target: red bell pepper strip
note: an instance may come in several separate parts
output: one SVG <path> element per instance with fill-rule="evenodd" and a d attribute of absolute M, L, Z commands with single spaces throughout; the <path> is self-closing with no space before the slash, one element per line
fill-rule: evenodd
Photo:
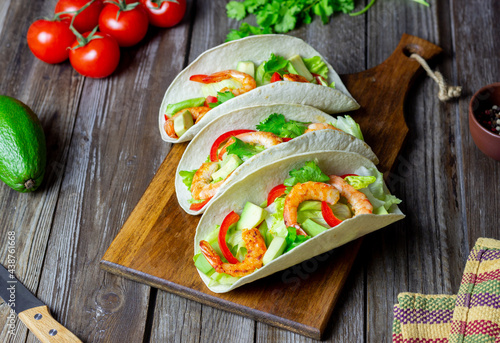
<path fill-rule="evenodd" d="M 204 106 L 209 107 L 209 104 L 212 103 L 216 103 L 218 102 L 218 98 L 213 96 L 209 96 L 211 95 L 207 96 L 205 101 Z"/>
<path fill-rule="evenodd" d="M 197 75 L 193 75 L 188 79 L 191 81 L 193 81 L 203 83 L 207 83 L 207 82 L 203 80 L 205 79 L 209 76 L 207 75 L 203 75 L 199 74 Z"/>
<path fill-rule="evenodd" d="M 210 161 L 215 162 L 219 161 L 218 150 L 221 144 L 222 143 L 229 138 L 236 135 L 243 133 L 249 132 L 253 132 L 256 130 L 232 130 L 234 131 L 229 131 L 223 134 L 216 139 L 213 144 L 210 151 Z"/>
<path fill-rule="evenodd" d="M 332 209 L 329 206 L 327 202 L 323 201 L 322 202 L 322 213 L 323 217 L 327 223 L 330 227 L 334 227 L 342 222 L 342 221 L 337 218 L 333 213 Z"/>
<path fill-rule="evenodd" d="M 229 263 L 234 264 L 240 262 L 233 256 L 226 243 L 226 235 L 229 228 L 232 224 L 236 223 L 240 219 L 239 215 L 232 211 L 225 217 L 221 225 L 219 233 L 218 240 L 219 246 L 224 256 Z"/>
<path fill-rule="evenodd" d="M 349 176 L 360 176 L 356 174 L 345 174 L 341 176 L 340 177 L 344 179 Z"/>
<path fill-rule="evenodd" d="M 168 121 L 169 117 L 165 114 L 164 115 L 165 121 Z"/>
<path fill-rule="evenodd" d="M 293 139 L 294 138 L 288 138 L 290 137 L 286 138 L 282 138 L 283 142 L 287 142 Z"/>
<path fill-rule="evenodd" d="M 268 195 L 267 202 L 267 204 L 268 206 L 274 203 L 275 199 L 279 197 L 284 194 L 287 187 L 285 185 L 281 184 L 271 189 L 271 190 Z"/>
<path fill-rule="evenodd" d="M 271 83 L 279 81 L 282 81 L 283 80 L 281 76 L 278 72 L 275 72 L 272 76 L 270 81 Z"/>
<path fill-rule="evenodd" d="M 204 200 L 203 202 L 199 203 L 194 203 L 190 205 L 190 210 L 195 211 L 197 211 L 201 209 L 210 201 L 212 197 L 209 198 Z"/>

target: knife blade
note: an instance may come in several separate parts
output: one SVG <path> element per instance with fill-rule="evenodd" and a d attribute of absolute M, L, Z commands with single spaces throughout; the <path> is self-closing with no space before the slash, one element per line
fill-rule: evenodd
<path fill-rule="evenodd" d="M 4 266 L 0 264 L 0 296 L 11 309 L 8 318 L 9 323 L 15 311 L 19 318 L 38 339 L 43 343 L 74 342 L 81 342 L 77 337 L 53 318 L 47 306 L 37 298 L 14 276 L 14 272 L 7 270 Z M 14 324 L 9 324 L 9 331 L 9 333 Z"/>

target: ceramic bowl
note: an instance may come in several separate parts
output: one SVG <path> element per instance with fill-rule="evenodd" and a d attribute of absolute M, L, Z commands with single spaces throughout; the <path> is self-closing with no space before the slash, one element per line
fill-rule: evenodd
<path fill-rule="evenodd" d="M 471 135 L 477 147 L 486 155 L 496 160 L 500 161 L 500 135 L 490 131 L 481 125 L 476 118 L 475 114 L 492 108 L 493 104 L 500 107 L 500 83 L 495 83 L 484 87 L 474 94 L 469 105 L 469 127 Z"/>

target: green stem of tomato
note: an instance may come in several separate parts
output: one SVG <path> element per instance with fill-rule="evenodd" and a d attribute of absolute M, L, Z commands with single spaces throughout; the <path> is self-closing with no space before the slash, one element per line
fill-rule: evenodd
<path fill-rule="evenodd" d="M 70 29 L 75 35 L 79 44 L 73 49 L 76 49 L 85 46 L 89 41 L 95 38 L 100 38 L 100 36 L 95 36 L 96 31 L 97 33 L 98 26 L 95 27 L 90 34 L 86 37 L 85 37 L 74 28 L 73 24 L 76 17 L 93 3 L 97 0 L 91 0 L 88 2 L 78 10 L 73 13 L 75 13 L 71 21 L 70 25 Z"/>

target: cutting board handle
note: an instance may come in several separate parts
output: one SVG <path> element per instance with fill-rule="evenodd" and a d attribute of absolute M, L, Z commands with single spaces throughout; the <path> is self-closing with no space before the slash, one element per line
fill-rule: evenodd
<path fill-rule="evenodd" d="M 18 317 L 39 340 L 44 343 L 81 343 L 81 341 L 71 332 L 52 317 L 47 306 L 40 306 L 38 307 L 32 308 L 19 313 Z"/>
<path fill-rule="evenodd" d="M 386 172 L 390 171 L 402 146 L 408 130 L 404 116 L 404 102 L 411 86 L 417 74 L 423 70 L 418 62 L 410 57 L 413 52 L 428 60 L 443 52 L 440 47 L 420 38 L 404 33 L 398 45 L 390 56 L 382 63 L 370 69 L 355 74 L 341 75 L 342 80 L 352 95 L 359 103 L 361 108 L 352 113 L 353 118 L 359 123 L 367 143 L 374 148 L 374 152 L 380 158 L 379 170 Z"/>

